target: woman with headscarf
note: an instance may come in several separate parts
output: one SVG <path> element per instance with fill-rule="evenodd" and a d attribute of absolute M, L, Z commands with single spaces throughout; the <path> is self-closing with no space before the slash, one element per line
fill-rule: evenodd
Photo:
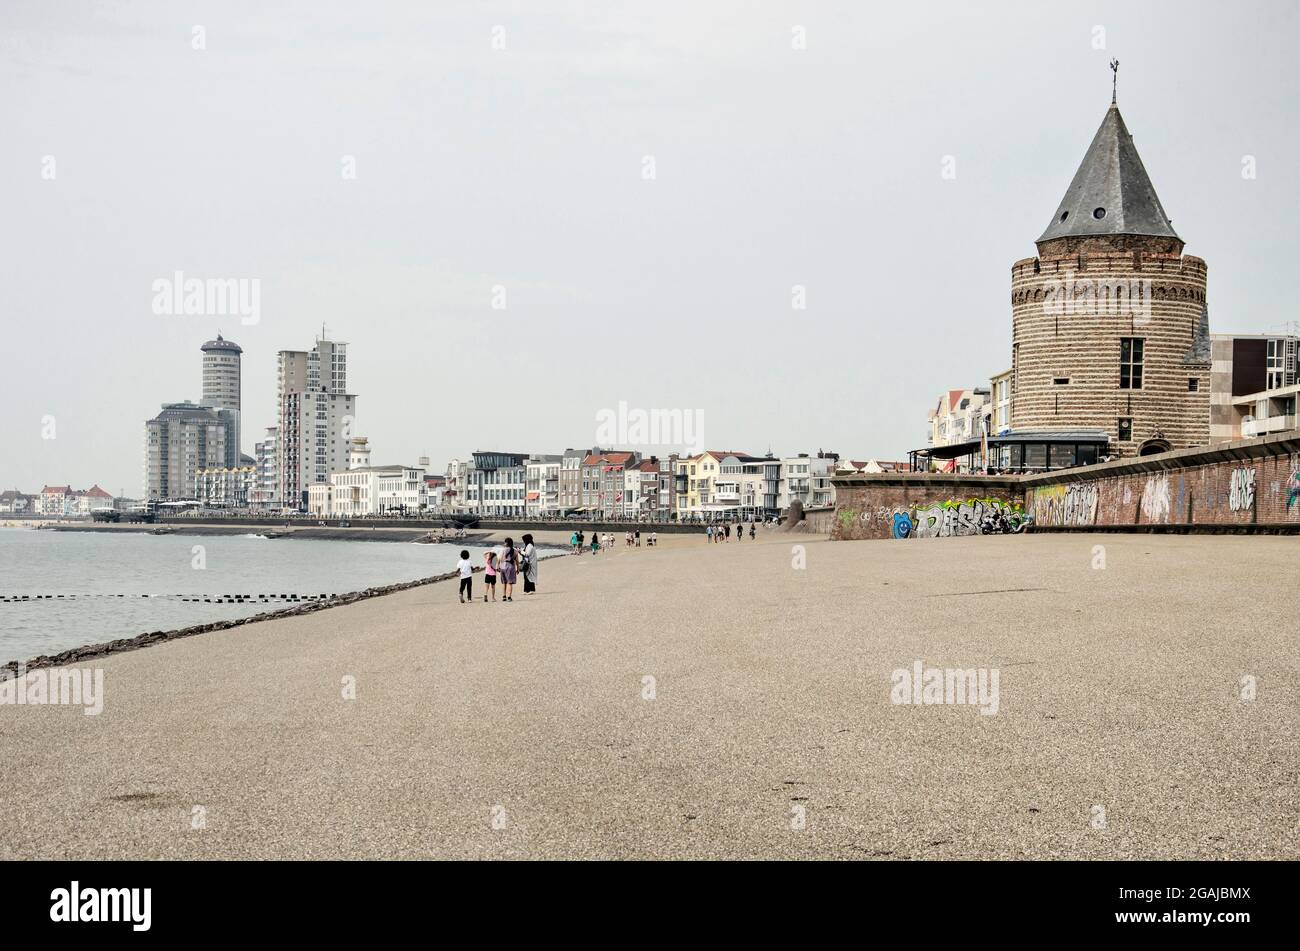
<path fill-rule="evenodd" d="M 522 567 L 524 578 L 524 594 L 535 593 L 538 574 L 537 556 L 532 535 L 530 534 L 523 534 L 522 539 L 524 545 Z"/>

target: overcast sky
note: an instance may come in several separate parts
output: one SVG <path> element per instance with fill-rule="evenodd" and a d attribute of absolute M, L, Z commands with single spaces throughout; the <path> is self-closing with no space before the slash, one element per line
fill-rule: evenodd
<path fill-rule="evenodd" d="M 376 464 L 462 457 L 475 448 L 546 452 L 593 444 L 599 410 L 619 405 L 699 411 L 708 446 L 783 454 L 827 448 L 855 458 L 897 458 L 925 441 L 925 415 L 943 389 L 980 385 L 1010 365 L 1010 264 L 1032 253 L 1110 102 L 1109 58 L 1120 59 L 1119 103 L 1160 196 L 1189 252 L 1207 259 L 1212 330 L 1269 331 L 1298 318 L 1295 289 L 1300 24 L 1295 3 L 829 3 L 733 2 L 645 3 L 5 2 L 0 7 L 0 274 L 3 352 L 0 487 L 35 491 L 48 482 L 141 494 L 144 422 L 165 402 L 200 398 L 200 344 L 220 331 L 244 347 L 244 452 L 275 417 L 275 352 L 310 348 L 322 324 L 350 345 L 349 388 L 358 395 L 357 433 L 370 436 Z M 179 270 L 192 277 L 260 280 L 260 318 L 155 315 L 152 283 Z M 806 287 L 806 310 L 792 308 L 793 286 Z M 1257 178 L 1242 178 L 1245 155 L 1255 156 Z M 505 288 L 505 310 L 492 309 L 496 285 Z"/>

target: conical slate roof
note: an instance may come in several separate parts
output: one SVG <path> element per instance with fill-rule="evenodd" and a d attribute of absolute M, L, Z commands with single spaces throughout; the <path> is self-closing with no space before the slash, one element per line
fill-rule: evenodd
<path fill-rule="evenodd" d="M 1074 236 L 1135 235 L 1166 237 L 1180 240 L 1162 206 L 1117 106 L 1112 103 L 1050 224 L 1038 241 Z"/>

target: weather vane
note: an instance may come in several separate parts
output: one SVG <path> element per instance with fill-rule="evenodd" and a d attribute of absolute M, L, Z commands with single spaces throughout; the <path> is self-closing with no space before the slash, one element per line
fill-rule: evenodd
<path fill-rule="evenodd" d="M 1110 66 L 1113 74 L 1112 85 L 1112 104 L 1116 104 L 1117 86 L 1117 78 L 1119 63 L 1118 59 L 1111 59 Z"/>

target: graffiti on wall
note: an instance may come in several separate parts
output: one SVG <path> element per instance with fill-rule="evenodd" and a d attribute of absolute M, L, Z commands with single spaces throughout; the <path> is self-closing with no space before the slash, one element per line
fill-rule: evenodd
<path fill-rule="evenodd" d="M 1300 466 L 1293 468 L 1288 480 L 1286 508 L 1289 512 L 1292 508 L 1300 499 Z"/>
<path fill-rule="evenodd" d="M 1171 501 L 1169 480 L 1167 474 L 1161 474 L 1149 477 L 1143 489 L 1140 503 L 1142 512 L 1145 513 L 1150 522 L 1162 522 L 1167 521 L 1170 513 Z"/>
<path fill-rule="evenodd" d="M 1095 482 L 1043 487 L 1035 490 L 1033 514 L 1034 523 L 1050 526 L 1082 526 L 1091 525 L 1095 522 L 1098 503 L 1098 486 Z"/>
<path fill-rule="evenodd" d="M 1232 511 L 1244 511 L 1253 508 L 1255 498 L 1256 470 L 1252 468 L 1236 468 L 1232 473 L 1230 478 L 1229 499 L 1229 506 Z"/>
<path fill-rule="evenodd" d="M 952 537 L 957 536 L 1020 533 L 1032 521 L 1020 503 L 988 498 L 977 499 L 952 500 L 923 504 L 907 509 L 895 509 L 884 513 L 891 537 L 898 539 Z"/>

